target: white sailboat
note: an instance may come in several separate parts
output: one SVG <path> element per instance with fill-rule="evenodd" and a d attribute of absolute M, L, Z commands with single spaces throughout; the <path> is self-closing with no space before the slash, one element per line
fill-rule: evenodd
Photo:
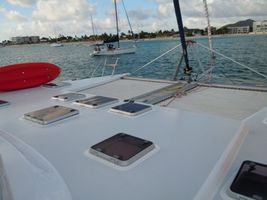
<path fill-rule="evenodd" d="M 115 11 L 116 25 L 116 32 L 117 30 L 116 38 L 108 41 L 104 41 L 104 44 L 102 45 L 96 44 L 93 53 L 89 54 L 92 56 L 109 56 L 125 54 L 132 54 L 136 52 L 136 46 L 134 45 L 130 47 L 121 47 L 119 39 L 119 32 L 118 17 L 117 6 L 117 2 L 118 1 L 114 0 Z M 116 42 L 117 44 L 116 48 L 113 43 Z M 128 20 L 128 15 L 127 18 Z M 106 47 L 105 45 L 106 43 Z"/>
<path fill-rule="evenodd" d="M 169 81 L 131 77 L 127 73 L 102 77 L 61 82 L 30 89 L 1 93 L 0 124 L 0 199 L 7 200 L 102 200 L 106 199 L 115 200 L 121 199 L 134 200 L 205 200 L 266 199 L 267 130 L 267 88 L 211 84 L 205 84 L 198 82 Z M 179 0 L 174 0 L 176 9 Z M 236 182 L 239 187 L 234 187 Z"/>
<path fill-rule="evenodd" d="M 62 43 L 56 42 L 58 43 L 53 43 L 49 45 L 52 47 L 62 47 L 64 45 Z"/>

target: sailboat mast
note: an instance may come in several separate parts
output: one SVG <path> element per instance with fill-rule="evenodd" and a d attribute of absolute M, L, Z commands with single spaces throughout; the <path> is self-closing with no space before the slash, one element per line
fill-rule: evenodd
<path fill-rule="evenodd" d="M 118 20 L 117 6 L 117 4 L 116 0 L 114 0 L 115 10 L 116 24 L 117 35 L 118 43 L 118 49 L 120 47 L 119 38 L 119 33 Z"/>
<path fill-rule="evenodd" d="M 96 41 L 95 29 L 94 26 L 93 17 L 91 15 L 91 23 L 93 34 L 95 41 Z"/>
<path fill-rule="evenodd" d="M 189 65 L 188 55 L 186 42 L 185 39 L 184 27 L 183 26 L 182 18 L 179 2 L 179 0 L 173 0 L 176 16 L 179 30 L 180 38 L 182 46 L 183 51 L 183 55 L 185 62 L 186 66 L 185 68 L 185 72 L 191 72 L 192 70 L 192 69 Z"/>

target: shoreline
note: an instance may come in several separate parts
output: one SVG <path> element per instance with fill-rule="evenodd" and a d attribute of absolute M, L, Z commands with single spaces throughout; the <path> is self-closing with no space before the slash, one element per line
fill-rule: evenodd
<path fill-rule="evenodd" d="M 267 33 L 252 33 L 254 32 L 247 34 L 226 34 L 216 35 L 212 35 L 212 38 L 232 37 L 241 37 L 260 36 L 267 36 Z M 46 42 L 41 42 L 43 43 L 25 44 L 18 44 L 4 45 L 0 46 L 1 47 L 23 47 L 34 46 L 45 45 L 49 45 L 52 43 Z M 171 37 L 166 37 L 148 38 L 140 39 L 136 40 L 139 42 L 144 41 L 149 41 L 168 40 L 176 40 L 180 38 L 178 36 L 173 37 L 173 36 Z M 64 45 L 80 45 L 80 44 L 84 45 L 88 45 L 88 46 L 96 44 L 94 43 L 97 42 L 103 42 L 101 41 L 78 41 L 76 42 L 60 42 Z M 207 34 L 202 36 L 187 36 L 186 39 L 203 39 L 208 38 Z M 134 40 L 120 40 L 120 42 L 131 42 Z"/>

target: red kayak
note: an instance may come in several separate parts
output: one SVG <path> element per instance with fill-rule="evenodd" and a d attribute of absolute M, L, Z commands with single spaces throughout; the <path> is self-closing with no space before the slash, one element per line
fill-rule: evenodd
<path fill-rule="evenodd" d="M 61 71 L 59 67 L 55 65 L 50 63 L 40 62 L 37 62 L 33 63 L 22 63 L 16 64 L 0 67 L 0 91 L 9 91 L 29 88 L 36 87 L 42 85 L 51 81 L 58 77 Z"/>

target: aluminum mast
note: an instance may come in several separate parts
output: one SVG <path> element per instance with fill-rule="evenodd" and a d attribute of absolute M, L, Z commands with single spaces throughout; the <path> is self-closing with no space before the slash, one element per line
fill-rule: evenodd
<path fill-rule="evenodd" d="M 115 10 L 116 24 L 117 34 L 118 44 L 118 48 L 120 48 L 119 37 L 119 33 L 118 20 L 117 6 L 117 4 L 116 0 L 114 0 Z"/>
<path fill-rule="evenodd" d="M 192 69 L 189 65 L 188 54 L 187 50 L 187 46 L 185 38 L 184 29 L 183 25 L 181 12 L 179 2 L 179 0 L 173 0 L 175 11 L 177 21 L 179 30 L 180 38 L 182 46 L 183 51 L 183 55 L 185 62 L 186 65 L 184 69 L 184 73 L 189 76 L 191 76 Z"/>

